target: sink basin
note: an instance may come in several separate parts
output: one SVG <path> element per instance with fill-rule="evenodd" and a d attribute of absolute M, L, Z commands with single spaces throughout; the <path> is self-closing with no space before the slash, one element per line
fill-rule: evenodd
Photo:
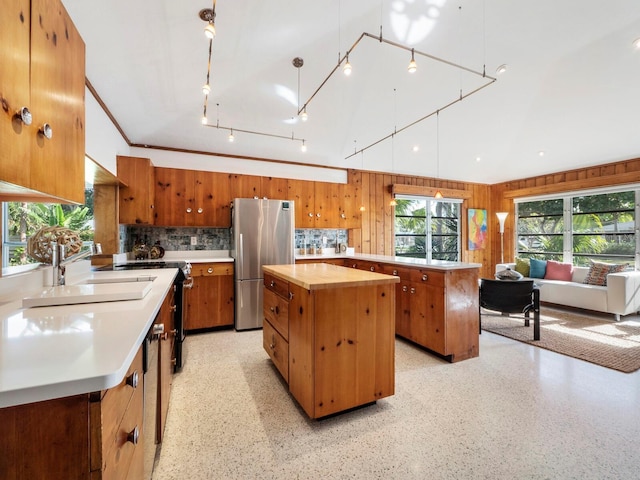
<path fill-rule="evenodd" d="M 137 281 L 111 282 L 103 283 L 68 285 L 45 288 L 38 294 L 23 298 L 22 303 L 23 308 L 47 306 L 67 305 L 132 300 L 136 300 L 144 298 L 152 288 L 153 281 Z"/>

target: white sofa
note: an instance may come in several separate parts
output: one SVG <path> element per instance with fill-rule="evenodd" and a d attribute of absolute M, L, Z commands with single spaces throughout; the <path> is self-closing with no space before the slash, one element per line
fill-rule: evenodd
<path fill-rule="evenodd" d="M 583 283 L 589 271 L 588 267 L 577 267 L 573 268 L 572 281 L 567 281 L 532 278 L 540 288 L 540 300 L 543 302 L 614 314 L 616 320 L 620 320 L 620 316 L 640 312 L 640 271 L 627 271 L 619 273 L 612 273 L 607 276 L 607 286 L 598 286 Z M 515 263 L 496 264 L 496 273 L 508 268 L 515 270 Z"/>

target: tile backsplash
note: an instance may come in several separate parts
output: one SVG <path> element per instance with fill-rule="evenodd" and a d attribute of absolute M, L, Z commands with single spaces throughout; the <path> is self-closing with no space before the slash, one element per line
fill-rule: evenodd
<path fill-rule="evenodd" d="M 120 253 L 131 252 L 137 239 L 152 245 L 159 241 L 161 246 L 166 250 L 173 251 L 207 250 L 230 250 L 232 240 L 229 228 L 174 227 L 132 226 L 120 225 Z M 313 245 L 334 248 L 339 243 L 347 243 L 349 231 L 341 229 L 295 229 L 295 249 L 306 248 Z M 196 237 L 196 245 L 191 245 L 191 237 Z"/>

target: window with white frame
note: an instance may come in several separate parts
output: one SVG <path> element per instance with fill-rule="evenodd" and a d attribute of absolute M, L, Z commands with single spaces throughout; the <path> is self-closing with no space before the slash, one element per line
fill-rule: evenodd
<path fill-rule="evenodd" d="M 426 197 L 414 197 L 397 195 L 395 199 L 395 256 L 420 258 L 432 260 L 460 261 L 460 206 L 461 200 L 446 199 L 442 200 Z"/>
<path fill-rule="evenodd" d="M 639 241 L 636 231 L 636 222 L 640 200 L 640 188 L 627 188 L 568 193 L 562 196 L 522 199 L 516 201 L 517 228 L 517 246 L 516 255 L 523 258 L 551 259 L 582 266 L 589 265 L 590 261 L 599 261 L 611 263 L 628 263 L 634 267 L 640 254 Z"/>
<path fill-rule="evenodd" d="M 27 239 L 44 226 L 63 226 L 77 232 L 84 242 L 92 242 L 94 234 L 93 213 L 93 188 L 85 189 L 85 205 L 69 205 L 34 203 L 18 202 L 2 202 L 2 237 L 3 241 L 2 256 L 2 266 L 7 267 L 35 263 L 34 259 L 30 258 L 27 253 Z"/>

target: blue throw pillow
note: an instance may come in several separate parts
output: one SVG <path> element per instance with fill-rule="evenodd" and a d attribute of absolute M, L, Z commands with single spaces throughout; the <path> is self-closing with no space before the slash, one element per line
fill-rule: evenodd
<path fill-rule="evenodd" d="M 529 273 L 530 278 L 544 278 L 546 272 L 546 268 L 547 262 L 543 260 L 532 259 L 530 261 L 530 275 Z"/>

